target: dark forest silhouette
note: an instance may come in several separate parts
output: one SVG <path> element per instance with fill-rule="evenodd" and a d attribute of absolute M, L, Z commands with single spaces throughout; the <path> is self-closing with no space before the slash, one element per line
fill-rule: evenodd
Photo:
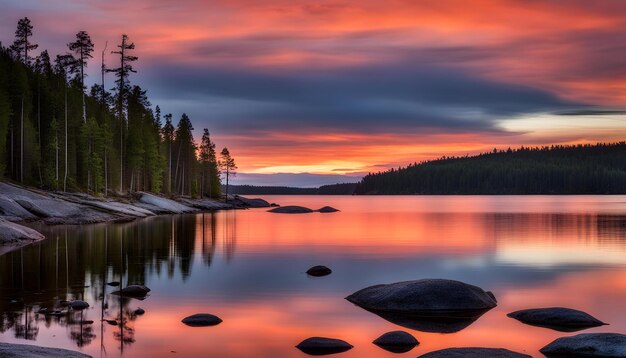
<path fill-rule="evenodd" d="M 405 167 L 365 176 L 356 188 L 355 194 L 622 194 L 626 193 L 626 142 L 608 144 L 539 147 L 535 148 L 522 147 L 515 150 L 496 150 L 476 156 L 456 157 L 446 157 L 436 160 L 413 164 Z"/>

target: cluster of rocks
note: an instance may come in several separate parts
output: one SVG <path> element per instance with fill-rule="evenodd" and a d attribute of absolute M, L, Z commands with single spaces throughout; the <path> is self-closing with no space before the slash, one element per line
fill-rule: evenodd
<path fill-rule="evenodd" d="M 346 297 L 347 300 L 394 323 L 421 331 L 447 333 L 456 331 L 464 328 L 483 314 L 497 306 L 497 301 L 494 294 L 481 288 L 458 281 L 441 279 L 426 279 L 371 286 L 358 291 Z M 611 333 L 593 333 L 559 338 L 540 350 L 547 357 L 626 357 L 626 335 Z M 511 312 L 508 316 L 527 324 L 561 331 L 570 332 L 607 324 L 582 311 L 561 307 L 530 309 Z M 440 349 L 420 356 L 426 358 L 451 358 L 470 357 L 520 358 L 532 356 L 500 348 L 472 347 Z M 301 342 L 296 347 L 307 354 L 320 355 L 344 352 L 354 347 L 342 339 L 322 337 L 311 337 Z M 384 334 L 372 342 L 378 346 L 391 352 L 400 353 L 408 352 L 420 343 L 409 333 L 402 331 L 392 331 Z M 458 326 L 465 320 L 469 320 L 469 324 Z M 317 266 L 311 270 L 319 271 Z"/>
<path fill-rule="evenodd" d="M 268 211 L 272 213 L 291 214 L 303 214 L 316 212 L 323 213 L 329 213 L 338 212 L 339 210 L 329 206 L 325 206 L 319 209 L 315 210 L 306 207 L 293 205 L 287 206 L 282 206 L 274 208 Z"/>

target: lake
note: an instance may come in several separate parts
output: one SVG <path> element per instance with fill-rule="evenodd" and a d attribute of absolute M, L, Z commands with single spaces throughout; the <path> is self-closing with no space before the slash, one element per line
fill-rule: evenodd
<path fill-rule="evenodd" d="M 559 336 L 573 335 L 523 324 L 505 315 L 517 309 L 558 306 L 581 309 L 612 325 L 582 331 L 626 333 L 626 196 L 263 196 L 267 201 L 318 208 L 328 204 L 342 211 L 329 214 L 273 214 L 261 209 L 155 217 L 130 223 L 47 227 L 34 224 L 48 239 L 0 257 L 0 341 L 38 345 L 78 350 L 96 357 L 184 357 L 207 356 L 236 357 L 306 357 L 293 346 L 312 335 L 345 339 L 355 348 L 336 357 L 390 357 L 395 355 L 370 343 L 386 331 L 404 329 L 420 340 L 420 345 L 403 356 L 415 356 L 441 348 L 471 346 L 502 347 L 540 357 L 539 349 Z M 419 330 L 402 327 L 349 303 L 343 297 L 370 285 L 423 278 L 443 278 L 460 280 L 494 292 L 499 305 L 475 321 L 446 333 L 425 326 Z M 104 284 L 111 281 L 149 286 L 153 291 L 145 300 L 123 299 L 110 293 L 116 289 Z M 60 300 L 83 299 L 91 305 L 89 309 L 53 317 L 37 313 L 40 308 L 58 308 Z M 214 327 L 192 328 L 179 322 L 186 316 L 204 311 L 222 317 L 223 323 Z M 314 265 L 325 264 L 333 269 L 331 276 L 316 278 L 307 276 L 305 270 Z M 147 311 L 141 316 L 132 313 L 138 306 Z"/>

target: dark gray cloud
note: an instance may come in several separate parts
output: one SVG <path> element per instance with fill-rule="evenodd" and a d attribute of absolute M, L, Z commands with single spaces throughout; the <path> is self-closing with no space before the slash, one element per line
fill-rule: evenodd
<path fill-rule="evenodd" d="M 366 132 L 411 129 L 439 128 L 449 131 L 496 131 L 494 120 L 530 113 L 567 109 L 577 104 L 565 101 L 545 91 L 517 85 L 488 81 L 460 71 L 405 61 L 392 64 L 359 66 L 348 68 L 288 68 L 278 71 L 263 68 L 201 67 L 182 67 L 175 64 L 158 64 L 148 79 L 156 103 L 163 101 L 169 102 L 168 108 L 176 107 L 179 100 L 181 111 L 185 110 L 200 120 L 208 120 L 223 129 L 237 125 L 237 130 L 320 128 Z M 210 118 L 200 109 L 183 108 L 190 100 L 212 109 Z"/>

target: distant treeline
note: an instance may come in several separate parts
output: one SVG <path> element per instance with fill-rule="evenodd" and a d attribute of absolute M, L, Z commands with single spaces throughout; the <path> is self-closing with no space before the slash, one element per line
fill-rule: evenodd
<path fill-rule="evenodd" d="M 165 194 L 220 197 L 220 170 L 228 176 L 233 174 L 236 166 L 227 149 L 218 154 L 206 128 L 198 145 L 193 137 L 191 119 L 182 112 L 176 125 L 175 117 L 149 102 L 146 90 L 131 81 L 136 72 L 133 65 L 138 59 L 135 53 L 135 44 L 125 35 L 121 35 L 97 53 L 88 32 L 84 31 L 68 35 L 68 47 L 55 57 L 46 50 L 35 53 L 38 48 L 33 26 L 28 18 L 22 18 L 18 22 L 13 43 L 8 47 L 0 45 L 0 180 L 6 179 L 50 190 L 87 191 L 94 194 L 121 193 L 137 191 L 148 191 Z M 101 70 L 95 84 L 88 89 L 85 82 L 87 66 L 96 66 Z"/>
<path fill-rule="evenodd" d="M 541 147 L 498 150 L 474 156 L 456 157 L 444 157 L 440 159 L 413 164 L 406 167 L 368 175 L 356 186 L 355 194 L 626 194 L 626 142 L 607 144 Z"/>
<path fill-rule="evenodd" d="M 341 183 L 343 184 L 326 185 L 315 188 L 304 188 L 280 186 L 263 186 L 241 185 L 231 185 L 229 191 L 231 194 L 244 195 L 351 195 L 354 193 L 357 183 Z"/>

